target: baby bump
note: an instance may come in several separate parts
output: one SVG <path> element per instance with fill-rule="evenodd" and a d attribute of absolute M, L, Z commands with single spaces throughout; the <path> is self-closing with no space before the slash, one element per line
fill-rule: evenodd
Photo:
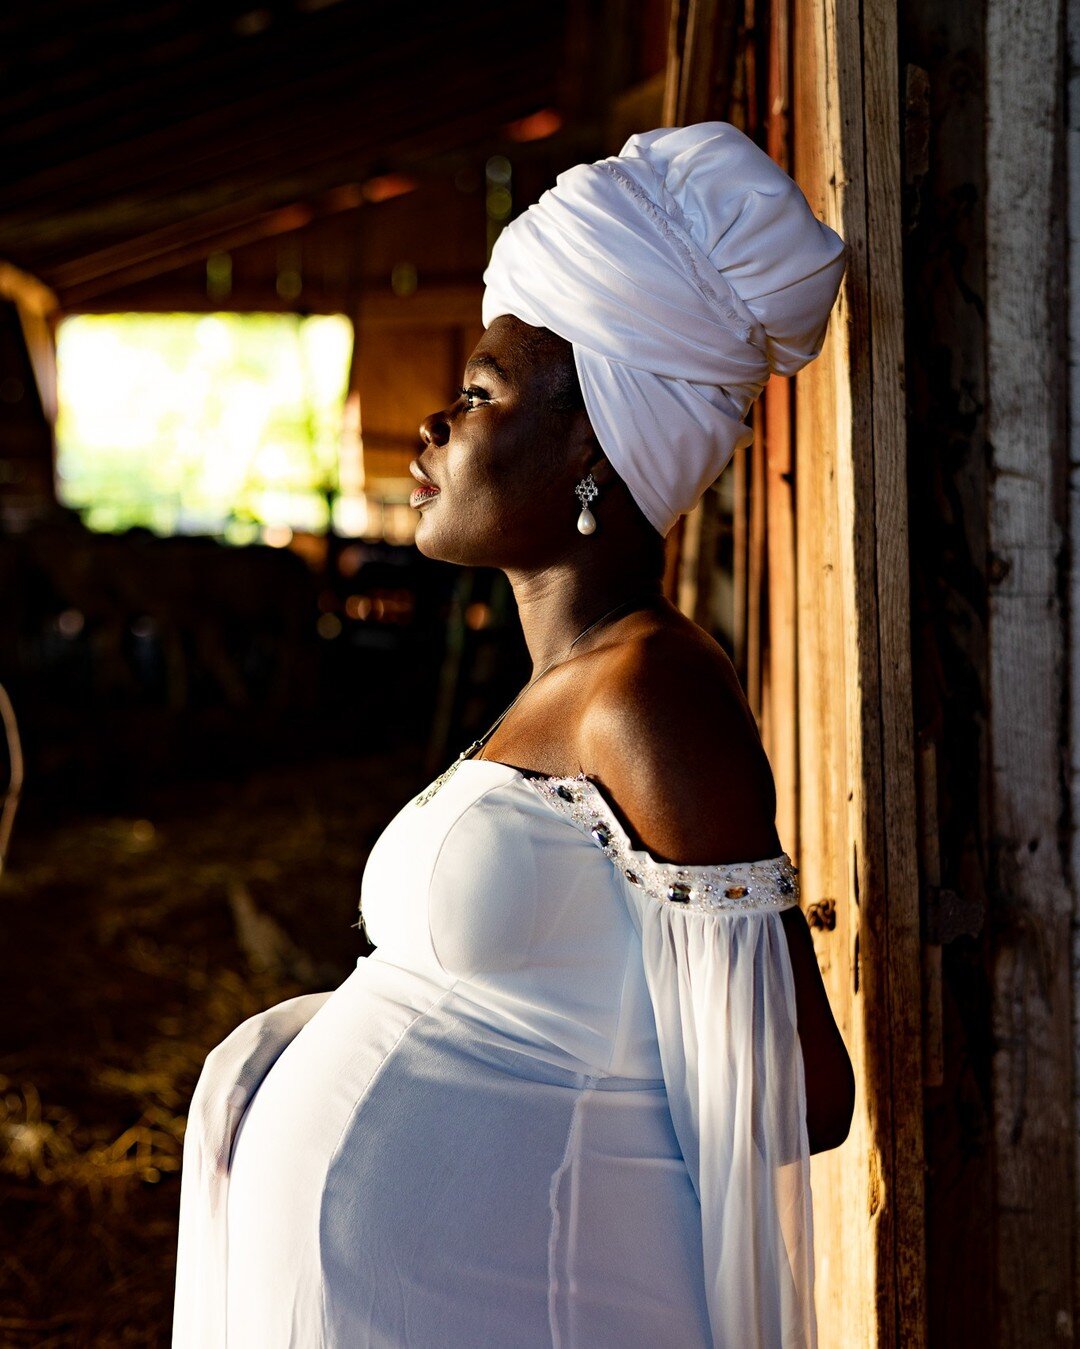
<path fill-rule="evenodd" d="M 229 1343 L 249 1345 L 293 1344 L 289 1325 L 321 1325 L 321 1265 L 318 1239 L 319 1215 L 327 1171 L 346 1126 L 413 1023 L 433 1008 L 445 991 L 426 980 L 371 959 L 363 960 L 286 1047 L 249 1102 L 234 1138 L 227 1193 Z"/>
<path fill-rule="evenodd" d="M 228 1193 L 228 1318 L 230 1342 L 245 1345 L 373 1345 L 495 1343 L 508 1348 L 532 1346 L 547 1323 L 549 1184 L 561 1157 L 574 1104 L 577 1074 L 549 1072 L 568 1085 L 524 1079 L 477 1056 L 477 1030 L 446 1010 L 447 993 L 419 987 L 384 970 L 351 976 L 287 1047 L 252 1099 L 236 1133 Z"/>
<path fill-rule="evenodd" d="M 453 994 L 387 968 L 356 971 L 288 1046 L 255 1094 L 236 1134 L 228 1197 L 229 1342 L 244 1345 L 327 1344 L 456 1346 L 476 1342 L 531 1349 L 554 1332 L 564 1345 L 637 1347 L 659 1343 L 676 1328 L 687 1346 L 705 1343 L 699 1210 L 670 1123 L 663 1088 L 612 1090 L 610 1084 L 538 1060 L 527 1046 L 509 1047 L 456 1014 Z"/>
<path fill-rule="evenodd" d="M 512 1057 L 476 1042 L 474 1029 L 451 1018 L 415 1023 L 342 1134 L 324 1181 L 319 1227 L 327 1343 L 443 1346 L 482 1345 L 528 1349 L 547 1343 L 602 1349 L 641 1349 L 674 1342 L 687 1349 L 710 1344 L 704 1293 L 699 1207 L 674 1135 L 663 1089 L 614 1089 L 581 1075 L 538 1066 L 525 1054 L 530 1075 L 513 1072 Z"/>

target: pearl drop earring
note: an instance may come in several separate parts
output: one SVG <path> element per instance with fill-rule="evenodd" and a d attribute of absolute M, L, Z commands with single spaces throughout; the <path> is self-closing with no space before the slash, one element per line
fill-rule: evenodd
<path fill-rule="evenodd" d="M 581 502 L 582 508 L 577 521 L 577 530 L 584 535 L 590 535 L 595 531 L 597 522 L 587 503 L 598 495 L 599 489 L 590 471 L 590 473 L 576 485 L 575 491 Z"/>

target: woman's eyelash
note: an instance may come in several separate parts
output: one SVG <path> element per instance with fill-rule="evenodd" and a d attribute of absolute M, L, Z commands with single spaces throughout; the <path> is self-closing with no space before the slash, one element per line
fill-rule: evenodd
<path fill-rule="evenodd" d="M 465 399 L 468 404 L 475 400 L 486 400 L 487 394 L 482 390 L 475 387 L 461 387 L 458 391 L 459 396 Z"/>

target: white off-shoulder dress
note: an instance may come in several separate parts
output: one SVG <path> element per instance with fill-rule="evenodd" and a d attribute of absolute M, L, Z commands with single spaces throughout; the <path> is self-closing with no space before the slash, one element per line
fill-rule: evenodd
<path fill-rule="evenodd" d="M 184 1145 L 173 1349 L 408 1346 L 412 1349 L 698 1349 L 807 1349 L 815 1344 L 809 1159 L 793 979 L 780 912 L 797 902 L 797 876 L 788 856 L 717 866 L 675 866 L 634 848 L 597 784 L 588 777 L 538 777 L 494 760 L 466 759 L 428 800 L 423 792 L 402 808 L 375 842 L 362 878 L 360 909 L 374 949 L 335 991 L 295 997 L 245 1021 L 208 1055 L 191 1103 Z"/>

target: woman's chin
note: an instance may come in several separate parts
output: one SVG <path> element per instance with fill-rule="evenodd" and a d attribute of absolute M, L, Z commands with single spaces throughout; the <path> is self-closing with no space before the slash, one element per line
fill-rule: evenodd
<path fill-rule="evenodd" d="M 417 521 L 413 542 L 418 551 L 425 556 L 435 560 L 442 560 L 433 549 L 430 543 L 426 541 L 427 532 L 424 527 L 422 519 Z"/>
<path fill-rule="evenodd" d="M 438 530 L 432 528 L 430 524 L 425 521 L 425 513 L 421 512 L 420 517 L 417 521 L 414 536 L 414 544 L 420 553 L 432 560 L 448 562 L 456 560 L 446 555 L 445 551 L 439 546 Z"/>
<path fill-rule="evenodd" d="M 468 546 L 468 540 L 440 537 L 437 530 L 418 522 L 413 544 L 420 553 L 430 560 L 461 567 L 498 567 L 498 562 L 491 560 L 486 553 L 479 554 Z"/>

